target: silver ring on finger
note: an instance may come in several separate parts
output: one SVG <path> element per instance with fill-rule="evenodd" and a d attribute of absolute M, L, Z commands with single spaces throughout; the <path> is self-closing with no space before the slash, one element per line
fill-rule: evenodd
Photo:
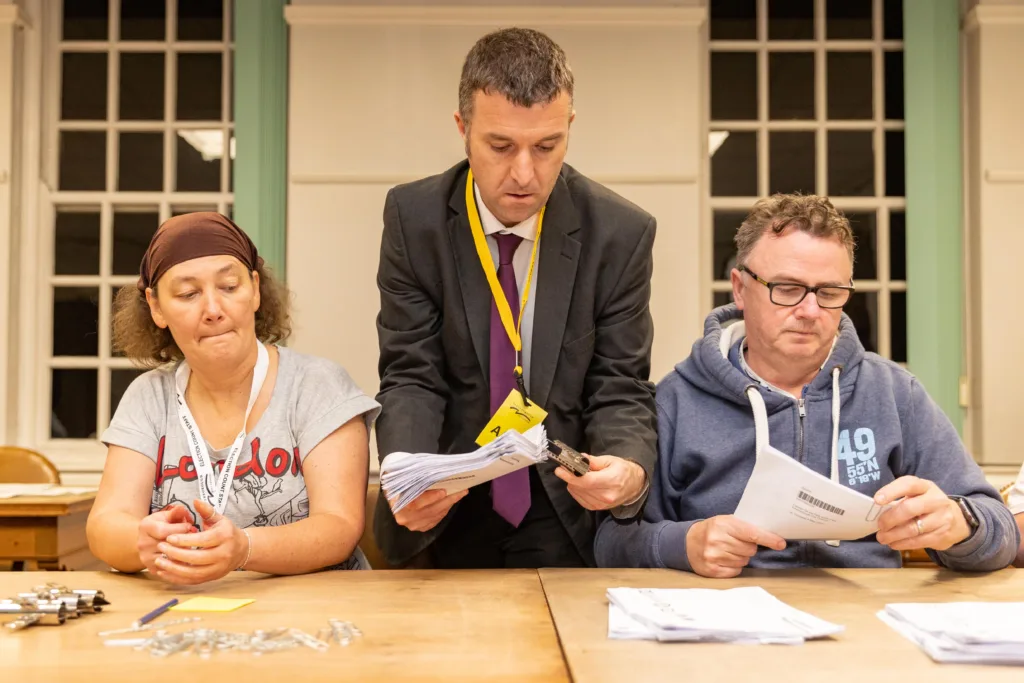
<path fill-rule="evenodd" d="M 915 522 L 917 531 L 917 535 L 921 535 L 923 532 L 923 526 L 921 518 L 917 517 L 919 518 L 915 518 Z"/>

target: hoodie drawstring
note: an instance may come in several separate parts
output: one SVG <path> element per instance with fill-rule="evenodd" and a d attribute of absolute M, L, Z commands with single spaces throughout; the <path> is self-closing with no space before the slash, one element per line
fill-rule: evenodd
<path fill-rule="evenodd" d="M 756 456 L 760 456 L 764 447 L 769 445 L 769 432 L 766 407 L 764 400 L 759 391 L 757 386 L 753 384 L 747 387 L 746 392 L 747 397 L 752 407 L 755 425 L 755 452 Z"/>

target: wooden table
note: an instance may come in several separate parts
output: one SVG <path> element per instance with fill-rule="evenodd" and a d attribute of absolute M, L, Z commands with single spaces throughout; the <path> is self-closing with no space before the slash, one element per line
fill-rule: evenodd
<path fill-rule="evenodd" d="M 47 496 L 22 496 L 0 499 L 0 561 L 25 561 L 26 565 L 33 568 L 88 570 L 105 568 L 89 551 L 86 535 L 86 522 L 96 496 L 95 492 L 77 495 Z"/>
<path fill-rule="evenodd" d="M 102 588 L 112 604 L 100 614 L 86 616 L 62 626 L 39 626 L 12 633 L 0 632 L 0 666 L 5 680 L 22 682 L 36 680 L 132 682 L 215 680 L 367 681 L 444 680 L 569 681 L 568 674 L 536 571 L 413 571 L 327 572 L 295 577 L 275 577 L 239 572 L 200 588 L 173 587 L 142 575 L 87 572 L 58 575 L 69 588 Z M 183 600 L 193 595 L 252 598 L 257 601 L 234 612 L 206 614 L 193 626 L 240 632 L 293 626 L 314 634 L 332 618 L 353 621 L 365 634 L 347 647 L 334 646 L 322 653 L 305 648 L 258 656 L 242 652 L 214 653 L 207 661 L 193 655 L 159 658 L 128 648 L 105 647 L 97 631 L 123 627 L 174 596 Z M 0 598 L 54 578 L 54 573 L 0 573 Z M 167 620 L 187 615 L 171 611 L 159 619 Z M 175 631 L 192 626 L 171 627 Z"/>
<path fill-rule="evenodd" d="M 547 570 L 539 572 L 570 672 L 575 683 L 648 681 L 725 682 L 756 680 L 825 683 L 892 681 L 963 682 L 981 680 L 990 683 L 1024 680 L 1021 668 L 935 664 L 916 646 L 878 620 L 874 614 L 889 602 L 966 601 L 979 600 L 1024 601 L 1024 571 L 1011 569 L 975 576 L 929 569 L 747 571 L 739 578 L 727 581 L 708 579 L 670 570 Z M 662 643 L 643 641 L 614 641 L 607 638 L 607 602 L 604 591 L 610 587 L 686 588 L 691 587 L 723 588 L 760 585 L 781 600 L 821 618 L 846 626 L 847 631 L 829 640 L 811 641 L 801 646 L 754 646 L 750 645 Z"/>

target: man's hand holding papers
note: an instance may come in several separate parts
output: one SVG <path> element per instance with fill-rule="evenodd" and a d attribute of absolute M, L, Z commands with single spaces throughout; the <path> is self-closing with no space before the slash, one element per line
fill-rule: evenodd
<path fill-rule="evenodd" d="M 933 482 L 911 476 L 903 476 L 883 487 L 875 495 L 875 502 L 880 505 L 890 502 L 898 501 L 879 516 L 877 540 L 895 550 L 906 550 L 928 548 L 938 551 L 943 551 L 971 536 L 971 530 L 958 504 L 950 498 Z"/>
<path fill-rule="evenodd" d="M 547 439 L 544 427 L 539 424 L 522 434 L 511 429 L 473 452 L 463 454 L 391 453 L 381 461 L 380 481 L 382 489 L 399 523 L 413 531 L 426 531 L 436 526 L 472 486 L 488 482 L 498 477 L 545 460 Z"/>
<path fill-rule="evenodd" d="M 786 541 L 776 534 L 762 530 L 751 524 L 732 515 L 720 515 L 693 524 L 686 534 L 686 553 L 692 569 L 697 574 L 713 578 L 731 578 L 737 576 L 755 554 L 761 545 L 777 550 L 783 550 L 786 546 Z"/>

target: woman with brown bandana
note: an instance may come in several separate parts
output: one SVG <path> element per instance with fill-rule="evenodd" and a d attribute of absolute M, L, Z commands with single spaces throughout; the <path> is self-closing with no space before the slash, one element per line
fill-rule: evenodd
<path fill-rule="evenodd" d="M 102 439 L 109 449 L 101 486 L 87 526 L 90 546 L 95 556 L 126 573 L 145 569 L 169 583 L 196 584 L 216 579 L 237 568 L 277 574 L 298 574 L 328 567 L 365 568 L 366 564 L 356 545 L 363 531 L 368 455 L 368 431 L 380 407 L 361 392 L 341 366 L 277 346 L 290 335 L 287 290 L 273 281 L 251 240 L 232 221 L 217 213 L 193 213 L 169 219 L 155 234 L 142 261 L 138 285 L 120 290 L 115 305 L 114 344 L 138 365 L 154 368 L 131 383 Z"/>

